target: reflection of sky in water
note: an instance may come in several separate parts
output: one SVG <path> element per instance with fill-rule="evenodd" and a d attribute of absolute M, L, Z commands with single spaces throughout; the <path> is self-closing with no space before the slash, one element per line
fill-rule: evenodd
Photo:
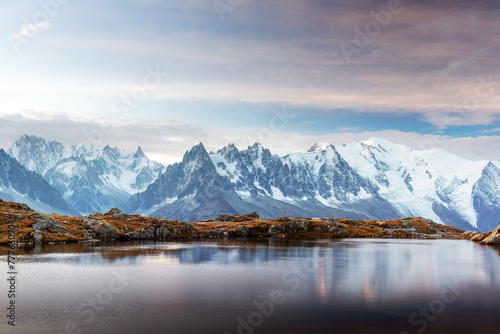
<path fill-rule="evenodd" d="M 20 304 L 24 315 L 21 325 L 14 333 L 29 333 L 28 328 L 60 327 L 69 318 L 82 323 L 82 315 L 75 311 L 88 298 L 92 298 L 116 280 L 117 274 L 127 278 L 127 287 L 123 292 L 113 295 L 109 304 L 102 307 L 96 320 L 86 326 L 88 333 L 105 333 L 111 326 L 122 329 L 121 333 L 134 333 L 133 327 L 147 322 L 147 328 L 154 332 L 160 324 L 167 322 L 172 325 L 191 323 L 193 319 L 217 320 L 218 325 L 235 319 L 235 315 L 252 311 L 255 298 L 268 298 L 272 290 L 279 289 L 285 291 L 288 301 L 283 307 L 281 317 L 296 319 L 296 308 L 306 307 L 306 318 L 326 307 L 329 311 L 320 322 L 349 311 L 343 316 L 346 320 L 357 312 L 381 312 L 378 317 L 400 311 L 403 324 L 411 311 L 435 299 L 446 286 L 452 284 L 467 288 L 477 294 L 488 290 L 491 297 L 473 301 L 476 307 L 499 311 L 500 298 L 492 299 L 500 289 L 500 258 L 497 252 L 466 241 L 378 240 L 344 240 L 315 242 L 273 241 L 250 242 L 244 241 L 197 242 L 123 243 L 62 246 L 68 253 L 61 253 L 58 247 L 24 251 L 18 258 Z M 269 325 L 270 332 L 273 322 L 281 318 L 277 316 Z M 464 292 L 463 301 L 470 297 Z M 284 277 L 295 278 L 292 282 Z M 299 282 L 300 288 L 293 288 Z"/>

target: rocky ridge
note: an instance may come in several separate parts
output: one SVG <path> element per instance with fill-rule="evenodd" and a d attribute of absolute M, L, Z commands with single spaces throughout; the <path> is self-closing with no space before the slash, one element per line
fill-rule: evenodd
<path fill-rule="evenodd" d="M 386 220 L 354 220 L 335 218 L 299 218 L 284 216 L 273 219 L 261 219 L 257 213 L 242 215 L 220 215 L 215 218 L 192 223 L 188 222 L 126 214 L 115 208 L 106 213 L 94 212 L 87 216 L 80 217 L 41 214 L 32 210 L 25 204 L 0 201 L 0 244 L 9 244 L 8 227 L 14 223 L 15 229 L 15 243 L 22 244 L 117 240 L 165 240 L 188 239 L 225 238 L 353 238 L 452 239 L 472 239 L 474 232 L 465 232 L 455 227 L 436 223 L 424 218 L 409 218 Z M 486 242 L 498 242 L 498 228 L 494 237 L 494 231 L 485 237 Z"/>

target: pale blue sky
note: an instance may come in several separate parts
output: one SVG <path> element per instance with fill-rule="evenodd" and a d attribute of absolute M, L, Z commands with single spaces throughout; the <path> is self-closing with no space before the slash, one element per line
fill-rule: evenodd
<path fill-rule="evenodd" d="M 339 143 L 379 136 L 417 148 L 441 147 L 472 159 L 500 159 L 500 109 L 500 67 L 498 56 L 500 49 L 499 3 L 495 1 L 405 1 L 362 1 L 246 0 L 219 16 L 211 0 L 168 1 L 152 0 L 116 0 L 110 1 L 42 0 L 38 1 L 1 1 L 0 24 L 0 69 L 2 76 L 0 83 L 0 147 L 6 148 L 24 133 L 56 139 L 67 145 L 88 141 L 98 147 L 110 144 L 129 149 L 141 144 L 148 155 L 165 163 L 179 160 L 185 150 L 200 141 L 214 149 L 233 141 L 242 149 L 256 139 L 279 154 L 304 150 L 319 140 Z M 169 73 L 156 82 L 149 73 L 155 69 Z M 284 120 L 275 116 L 284 110 L 289 117 Z M 139 93 L 126 104 L 123 96 Z M 144 79 L 150 87 L 144 90 Z"/>

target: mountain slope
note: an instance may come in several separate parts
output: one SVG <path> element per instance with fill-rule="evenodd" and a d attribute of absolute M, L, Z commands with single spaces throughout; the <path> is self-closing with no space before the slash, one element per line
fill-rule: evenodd
<path fill-rule="evenodd" d="M 52 213 L 56 212 L 69 215 L 78 215 L 79 213 L 70 206 L 68 204 L 53 187 L 52 187 L 38 174 L 27 170 L 14 159 L 9 156 L 3 149 L 0 149 L 0 199 L 8 201 L 14 201 L 26 204 L 35 210 L 47 213 Z"/>
<path fill-rule="evenodd" d="M 24 135 L 10 147 L 9 154 L 30 170 L 37 171 L 76 209 L 82 213 L 87 214 L 93 211 L 106 211 L 111 207 L 120 207 L 135 193 L 146 189 L 165 169 L 162 165 L 148 159 L 139 146 L 135 153 L 107 146 L 103 149 L 97 149 L 92 146 L 76 145 L 66 150 L 60 142 L 50 142 L 38 137 Z"/>
<path fill-rule="evenodd" d="M 179 219 L 195 220 L 207 218 L 217 213 L 236 214 L 256 210 L 264 217 L 272 218 L 284 214 L 302 217 L 326 217 L 331 216 L 358 219 L 386 219 L 410 216 L 421 216 L 443 223 L 470 230 L 475 226 L 482 231 L 487 231 L 497 224 L 500 217 L 500 170 L 497 162 L 479 161 L 468 161 L 442 150 L 418 151 L 377 138 L 363 142 L 355 142 L 340 146 L 317 143 L 306 153 L 294 153 L 280 158 L 258 144 L 240 152 L 232 143 L 215 153 L 208 154 L 201 144 L 186 153 L 182 162 L 168 167 L 166 173 L 144 191 L 131 197 L 124 209 L 130 212 Z"/>

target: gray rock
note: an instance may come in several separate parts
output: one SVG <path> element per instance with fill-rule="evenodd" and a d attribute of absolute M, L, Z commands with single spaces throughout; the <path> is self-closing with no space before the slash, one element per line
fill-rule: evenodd
<path fill-rule="evenodd" d="M 252 237 L 255 233 L 255 232 L 253 228 L 248 228 L 247 226 L 243 225 L 239 225 L 240 229 L 240 235 L 243 237 Z"/>
<path fill-rule="evenodd" d="M 300 220 L 302 221 L 298 221 L 297 224 L 300 231 L 300 228 L 303 232 L 307 232 L 310 225 L 310 222 L 305 220 Z"/>
<path fill-rule="evenodd" d="M 268 230 L 269 235 L 274 236 L 279 233 L 283 232 L 284 230 L 284 226 L 282 225 L 274 225 L 270 227 L 269 232 Z"/>
<path fill-rule="evenodd" d="M 85 236 L 89 239 L 91 240 L 94 239 L 94 236 L 89 230 L 85 229 L 84 228 L 85 232 Z"/>
<path fill-rule="evenodd" d="M 43 233 L 39 230 L 34 230 L 36 231 L 32 231 L 31 234 L 34 243 L 41 243 L 43 239 Z"/>
<path fill-rule="evenodd" d="M 112 208 L 105 214 L 108 215 L 115 215 L 121 213 L 121 210 L 115 207 L 113 208 Z"/>
<path fill-rule="evenodd" d="M 96 238 L 104 240 L 117 240 L 121 238 L 122 237 L 120 233 L 113 227 L 108 223 L 106 223 L 101 226 L 91 226 L 96 235 Z"/>
<path fill-rule="evenodd" d="M 159 227 L 161 228 L 157 228 L 155 232 L 156 236 L 156 238 L 164 239 L 167 238 L 170 233 L 170 230 L 165 227 Z"/>
<path fill-rule="evenodd" d="M 155 231 L 151 228 L 142 228 L 144 229 L 140 229 L 133 232 L 129 232 L 125 234 L 125 236 L 131 239 L 155 239 Z"/>
<path fill-rule="evenodd" d="M 20 208 L 22 211 L 29 212 L 33 211 L 27 204 L 21 203 L 20 206 Z"/>
<path fill-rule="evenodd" d="M 39 230 L 51 233 L 64 233 L 68 232 L 66 230 L 60 222 L 45 215 L 40 213 L 38 213 L 31 216 L 30 217 L 31 219 L 36 220 L 38 221 L 30 226 L 35 230 Z"/>
<path fill-rule="evenodd" d="M 98 211 L 94 211 L 92 212 L 87 216 L 92 217 L 104 216 L 102 215 L 104 214 Z"/>
<path fill-rule="evenodd" d="M 233 216 L 226 214 L 219 214 L 216 218 L 215 220 L 217 221 L 224 222 L 235 222 L 236 220 L 237 219 Z"/>
<path fill-rule="evenodd" d="M 192 224 L 188 222 L 184 221 L 180 221 L 179 224 L 185 227 L 185 230 L 192 230 L 193 228 Z"/>
<path fill-rule="evenodd" d="M 114 214 L 114 217 L 118 219 L 127 220 L 129 220 L 133 218 L 132 216 L 124 213 L 117 213 L 119 214 Z"/>
<path fill-rule="evenodd" d="M 260 217 L 258 213 L 256 212 L 251 212 L 253 213 L 246 214 L 242 216 L 245 219 L 259 219 Z"/>
<path fill-rule="evenodd" d="M 292 218 L 288 216 L 279 216 L 281 217 L 277 217 L 276 220 L 278 222 L 287 222 L 292 220 Z"/>

